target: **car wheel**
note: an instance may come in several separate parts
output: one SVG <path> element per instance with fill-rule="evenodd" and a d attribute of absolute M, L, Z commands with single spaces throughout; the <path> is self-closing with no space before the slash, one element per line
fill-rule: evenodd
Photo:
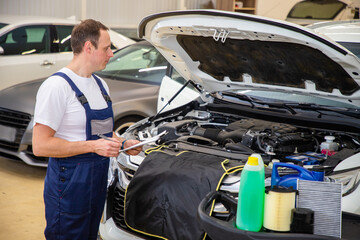
<path fill-rule="evenodd" d="M 115 122 L 114 131 L 118 136 L 119 136 L 124 133 L 127 129 L 129 127 L 136 122 L 144 118 L 145 117 L 137 116 L 130 116 L 119 119 Z"/>

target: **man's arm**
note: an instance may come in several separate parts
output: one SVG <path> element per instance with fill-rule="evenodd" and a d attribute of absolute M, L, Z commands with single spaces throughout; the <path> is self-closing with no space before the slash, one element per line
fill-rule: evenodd
<path fill-rule="evenodd" d="M 33 147 L 33 151 L 36 156 L 55 157 L 61 158 L 64 157 L 68 157 L 91 152 L 96 153 L 102 156 L 109 157 L 114 157 L 118 156 L 121 143 L 118 139 L 112 138 L 113 141 L 102 139 L 86 141 L 80 141 L 72 142 L 55 137 L 54 138 L 55 132 L 52 128 L 42 124 L 36 123 L 33 129 L 33 137 L 32 141 Z M 134 140 L 128 140 L 131 141 L 136 141 Z M 136 143 L 132 143 L 132 145 Z"/>

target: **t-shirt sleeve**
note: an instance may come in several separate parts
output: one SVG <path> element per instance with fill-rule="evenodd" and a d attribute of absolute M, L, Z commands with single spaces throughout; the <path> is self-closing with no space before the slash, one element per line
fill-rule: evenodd
<path fill-rule="evenodd" d="M 58 130 L 66 109 L 68 92 L 69 92 L 69 86 L 65 80 L 58 76 L 52 76 L 45 81 L 40 87 L 37 93 L 36 100 L 34 115 L 34 124 L 39 123 L 48 126 L 56 131 Z"/>

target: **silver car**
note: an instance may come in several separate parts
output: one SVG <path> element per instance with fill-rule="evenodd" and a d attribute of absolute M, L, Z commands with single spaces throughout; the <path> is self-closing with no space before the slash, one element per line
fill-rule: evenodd
<path fill-rule="evenodd" d="M 110 95 L 113 102 L 113 106 L 115 121 L 115 131 L 121 134 L 133 123 L 144 118 L 155 114 L 157 107 L 158 90 L 162 79 L 169 70 L 170 66 L 163 56 L 150 44 L 145 41 L 142 41 L 126 47 L 116 52 L 105 69 L 96 74 L 102 78 L 107 82 L 110 90 Z M 41 79 L 17 85 L 11 87 L 0 91 L 0 155 L 13 159 L 21 160 L 30 165 L 39 166 L 47 166 L 47 159 L 34 156 L 32 152 L 32 137 L 33 117 L 35 102 L 35 98 L 38 88 L 45 79 Z"/>

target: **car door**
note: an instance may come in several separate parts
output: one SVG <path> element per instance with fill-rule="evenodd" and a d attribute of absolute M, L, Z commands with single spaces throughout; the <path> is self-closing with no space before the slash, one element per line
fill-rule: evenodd
<path fill-rule="evenodd" d="M 0 37 L 0 45 L 3 49 L 3 53 L 0 57 L 0 90 L 10 86 L 35 79 L 46 77 L 52 74 L 58 66 L 56 63 L 56 56 L 51 51 L 51 34 L 49 25 L 32 25 L 30 26 L 22 26 L 11 30 Z"/>

